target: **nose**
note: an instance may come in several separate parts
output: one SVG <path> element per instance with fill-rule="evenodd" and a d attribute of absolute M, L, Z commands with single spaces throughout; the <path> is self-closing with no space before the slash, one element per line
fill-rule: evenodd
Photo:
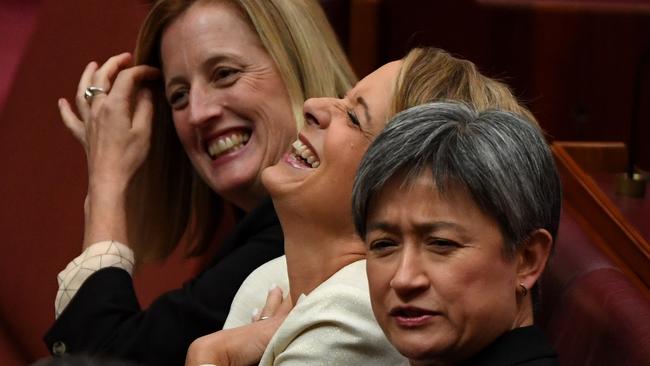
<path fill-rule="evenodd" d="M 189 111 L 189 122 L 194 125 L 200 125 L 222 115 L 223 111 L 223 103 L 216 95 L 217 91 L 207 86 L 194 86 L 191 90 L 188 97 Z"/>
<path fill-rule="evenodd" d="M 390 282 L 390 286 L 400 297 L 405 298 L 413 297 L 427 289 L 430 285 L 430 281 L 422 262 L 422 255 L 414 248 L 405 247 L 401 254 L 398 266 Z"/>
<path fill-rule="evenodd" d="M 325 129 L 328 127 L 331 121 L 332 117 L 333 108 L 338 100 L 334 98 L 311 98 L 306 100 L 303 107 L 303 111 L 306 125 L 316 128 Z"/>

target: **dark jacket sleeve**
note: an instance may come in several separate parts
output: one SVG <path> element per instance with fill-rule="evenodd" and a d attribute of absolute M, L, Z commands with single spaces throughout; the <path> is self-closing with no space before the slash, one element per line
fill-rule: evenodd
<path fill-rule="evenodd" d="M 199 276 L 185 284 L 183 288 L 166 293 L 154 301 L 147 310 L 140 309 L 130 276 L 127 272 L 117 268 L 104 268 L 89 277 L 45 336 L 45 342 L 50 350 L 64 348 L 67 353 L 83 353 L 107 355 L 111 357 L 131 360 L 148 365 L 183 365 L 188 346 L 196 338 L 221 329 L 229 311 L 231 302 L 244 279 L 256 268 L 266 262 L 283 254 L 282 232 L 274 212 L 271 223 L 267 218 L 266 226 L 257 221 L 239 224 L 234 236 L 226 246 L 230 246 L 228 253 L 215 262 Z"/>

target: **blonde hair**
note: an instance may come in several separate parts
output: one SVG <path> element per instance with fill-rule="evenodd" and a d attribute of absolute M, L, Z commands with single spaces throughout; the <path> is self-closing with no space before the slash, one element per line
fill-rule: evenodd
<path fill-rule="evenodd" d="M 194 4 L 228 3 L 234 5 L 244 19 L 258 35 L 263 45 L 273 60 L 288 92 L 298 130 L 303 124 L 302 106 L 306 98 L 342 95 L 354 85 L 356 78 L 319 3 L 315 0 L 159 0 L 153 7 L 141 28 L 135 54 L 136 63 L 161 67 L 160 44 L 163 33 L 171 23 Z M 165 257 L 170 254 L 182 239 L 187 243 L 187 255 L 199 255 L 213 242 L 216 229 L 221 219 L 224 202 L 197 174 L 189 161 L 177 136 L 172 122 L 171 111 L 164 97 L 164 85 L 160 83 L 152 87 L 156 90 L 155 121 L 152 133 L 151 149 L 148 158 L 131 183 L 127 200 L 129 229 L 129 239 L 138 261 Z"/>
<path fill-rule="evenodd" d="M 467 60 L 454 57 L 445 51 L 435 48 L 414 48 L 403 59 L 403 63 L 396 83 L 395 92 L 389 115 L 391 116 L 406 109 L 429 102 L 450 100 L 466 102 L 479 112 L 491 109 L 498 109 L 515 113 L 524 117 L 539 128 L 537 121 L 530 111 L 518 101 L 507 85 L 481 74 L 475 64 Z"/>

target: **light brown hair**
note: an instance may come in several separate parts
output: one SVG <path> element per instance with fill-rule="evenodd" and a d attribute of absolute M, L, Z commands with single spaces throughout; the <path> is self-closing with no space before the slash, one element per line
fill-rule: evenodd
<path fill-rule="evenodd" d="M 467 60 L 455 57 L 443 50 L 429 47 L 427 48 L 416 48 L 412 50 L 402 59 L 403 63 L 396 83 L 395 92 L 389 116 L 393 115 L 414 106 L 436 101 L 460 101 L 472 105 L 475 110 L 480 111 L 495 109 L 516 113 L 526 118 L 534 125 L 539 127 L 535 118 L 529 110 L 517 100 L 507 85 L 481 74 L 475 64 Z"/>

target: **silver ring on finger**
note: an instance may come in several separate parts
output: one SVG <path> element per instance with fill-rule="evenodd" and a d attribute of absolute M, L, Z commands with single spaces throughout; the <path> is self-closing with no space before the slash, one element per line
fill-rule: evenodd
<path fill-rule="evenodd" d="M 258 321 L 266 320 L 271 318 L 271 316 L 263 316 L 259 318 Z"/>
<path fill-rule="evenodd" d="M 84 97 L 86 101 L 90 104 L 92 102 L 92 98 L 99 94 L 107 94 L 107 93 L 104 88 L 94 86 L 90 86 L 85 89 L 84 93 Z"/>

